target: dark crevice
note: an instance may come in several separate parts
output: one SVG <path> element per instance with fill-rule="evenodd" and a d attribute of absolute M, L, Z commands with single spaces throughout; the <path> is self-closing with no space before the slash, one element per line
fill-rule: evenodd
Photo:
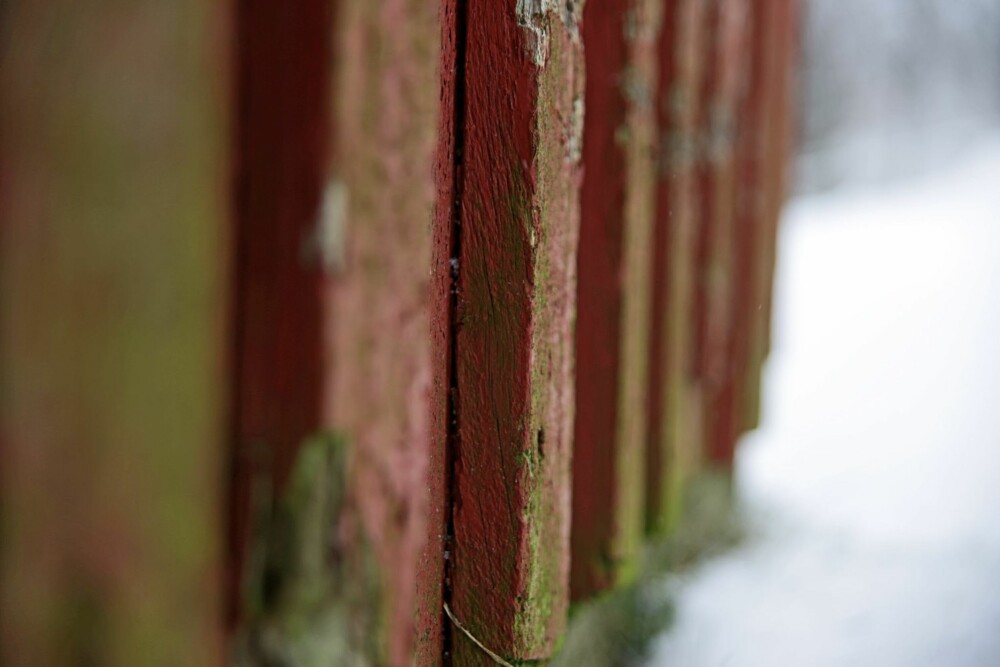
<path fill-rule="evenodd" d="M 465 87 L 467 0 L 454 0 L 455 68 L 453 107 L 452 205 L 450 249 L 450 286 L 448 312 L 448 371 L 447 426 L 445 472 L 447 476 L 446 527 L 442 597 L 445 604 L 451 604 L 453 559 L 455 541 L 454 508 L 458 498 L 457 469 L 460 456 L 459 405 L 457 338 L 459 326 L 459 288 L 462 229 L 463 160 L 466 114 L 466 92 Z M 452 665 L 453 627 L 449 619 L 442 609 L 442 646 L 444 667 Z"/>

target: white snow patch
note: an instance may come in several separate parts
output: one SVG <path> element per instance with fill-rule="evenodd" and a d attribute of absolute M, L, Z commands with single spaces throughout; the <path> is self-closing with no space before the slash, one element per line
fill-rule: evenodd
<path fill-rule="evenodd" d="M 876 190 L 834 193 L 796 201 L 789 207 L 780 236 L 775 306 L 774 349 L 766 375 L 762 427 L 743 441 L 738 457 L 737 482 L 757 534 L 747 544 L 671 584 L 679 600 L 675 627 L 657 642 L 650 665 L 772 667 L 776 665 L 912 667 L 983 667 L 1000 664 L 1000 263 L 1000 136 L 993 136 L 955 166 L 915 181 Z"/>

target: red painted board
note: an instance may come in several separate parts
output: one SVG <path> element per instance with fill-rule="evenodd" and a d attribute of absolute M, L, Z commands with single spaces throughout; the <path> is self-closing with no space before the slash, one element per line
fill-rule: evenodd
<path fill-rule="evenodd" d="M 761 121 L 763 159 L 761 166 L 760 195 L 763 200 L 759 235 L 755 251 L 758 261 L 754 275 L 755 300 L 760 305 L 753 320 L 749 345 L 750 353 L 746 423 L 748 427 L 757 424 L 759 409 L 759 394 L 762 368 L 770 346 L 770 330 L 776 245 L 778 224 L 787 189 L 787 175 L 791 158 L 793 126 L 794 74 L 796 67 L 798 31 L 798 3 L 794 0 L 782 0 L 772 3 L 764 3 L 762 10 L 762 30 L 768 30 L 764 60 L 764 116 Z"/>
<path fill-rule="evenodd" d="M 576 3 L 469 0 L 465 18 L 460 199 L 457 248 L 458 298 L 454 336 L 456 363 L 455 399 L 457 430 L 453 443 L 453 544 L 447 594 L 456 619 L 481 643 L 510 661 L 549 658 L 564 628 L 568 593 L 570 506 L 570 453 L 573 417 L 573 338 L 580 141 L 583 107 L 582 57 Z M 490 658 L 462 632 L 451 625 L 451 658 L 454 665 L 489 664 Z"/>
<path fill-rule="evenodd" d="M 657 66 L 656 39 L 659 27 L 660 0 L 589 0 L 584 9 L 583 36 L 586 63 L 585 114 L 583 141 L 584 176 L 581 193 L 581 220 L 578 266 L 576 344 L 576 419 L 574 431 L 571 596 L 579 601 L 628 579 L 640 546 L 644 522 L 646 400 L 652 249 L 652 220 L 655 197 L 655 90 Z"/>
<path fill-rule="evenodd" d="M 231 632 L 242 617 L 243 566 L 252 536 L 252 486 L 264 478 L 273 480 L 274 492 L 280 495 L 301 442 L 320 428 L 323 396 L 321 258 L 314 244 L 328 159 L 330 61 L 332 6 L 327 0 L 292 3 L 240 0 L 236 5 L 235 97 L 233 203 L 236 223 L 234 233 L 233 323 L 232 436 L 228 571 L 227 620 Z"/>
<path fill-rule="evenodd" d="M 706 0 L 682 0 L 666 5 L 658 47 L 659 79 L 656 92 L 659 140 L 651 298 L 650 367 L 647 401 L 646 530 L 660 534 L 669 529 L 679 513 L 681 480 L 694 469 L 700 452 L 694 446 L 701 425 L 690 407 L 694 404 L 690 380 L 694 286 L 694 236 L 700 204 L 697 188 L 698 131 L 701 80 L 705 73 Z"/>
<path fill-rule="evenodd" d="M 702 443 L 707 461 L 725 466 L 731 464 L 735 433 L 730 411 L 732 383 L 728 381 L 730 372 L 727 351 L 732 328 L 730 277 L 732 269 L 732 228 L 734 215 L 736 172 L 736 119 L 746 62 L 744 47 L 748 8 L 747 0 L 719 0 L 710 6 L 709 70 L 704 82 L 701 121 L 701 159 L 699 169 L 699 192 L 701 208 L 695 243 L 694 380 L 700 397 L 703 423 Z"/>

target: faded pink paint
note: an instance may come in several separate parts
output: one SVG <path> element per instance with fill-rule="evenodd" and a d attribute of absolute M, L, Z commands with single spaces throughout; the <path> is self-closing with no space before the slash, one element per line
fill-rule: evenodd
<path fill-rule="evenodd" d="M 354 562 L 374 561 L 379 586 L 364 603 L 382 627 L 374 642 L 382 649 L 381 661 L 392 666 L 410 664 L 415 649 L 426 657 L 440 651 L 440 593 L 442 570 L 441 514 L 444 504 L 441 465 L 447 393 L 442 384 L 444 342 L 440 321 L 448 300 L 440 271 L 432 271 L 432 262 L 440 262 L 441 237 L 434 221 L 436 136 L 439 123 L 439 17 L 432 2 L 341 0 L 336 22 L 335 145 L 330 189 L 346 199 L 346 216 L 332 223 L 342 225 L 343 265 L 332 269 L 329 284 L 327 423 L 346 435 L 351 447 L 349 524 L 359 532 L 351 536 Z"/>

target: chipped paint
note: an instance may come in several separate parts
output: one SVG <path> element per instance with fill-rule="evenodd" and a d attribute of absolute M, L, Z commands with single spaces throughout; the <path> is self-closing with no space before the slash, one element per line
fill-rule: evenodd
<path fill-rule="evenodd" d="M 345 265 L 345 238 L 349 205 L 349 191 L 345 182 L 339 179 L 331 179 L 325 189 L 315 232 L 314 245 L 323 269 L 328 272 L 341 272 Z"/>
<path fill-rule="evenodd" d="M 580 40 L 579 26 L 584 2 L 580 0 L 517 0 L 515 12 L 517 24 L 522 28 L 526 36 L 526 49 L 530 59 L 538 67 L 544 66 L 548 60 L 550 49 L 550 14 L 557 14 L 573 43 L 579 44 Z"/>
<path fill-rule="evenodd" d="M 555 8 L 557 0 L 517 0 L 516 11 L 517 24 L 523 29 L 526 37 L 526 48 L 531 61 L 537 66 L 541 67 L 546 63 L 549 52 L 549 35 L 547 14 Z"/>
<path fill-rule="evenodd" d="M 585 107 L 583 97 L 578 95 L 573 99 L 572 108 L 572 112 L 567 133 L 566 148 L 566 158 L 569 164 L 578 164 L 582 156 L 584 121 Z M 535 246 L 534 233 L 532 233 L 532 245 Z"/>

